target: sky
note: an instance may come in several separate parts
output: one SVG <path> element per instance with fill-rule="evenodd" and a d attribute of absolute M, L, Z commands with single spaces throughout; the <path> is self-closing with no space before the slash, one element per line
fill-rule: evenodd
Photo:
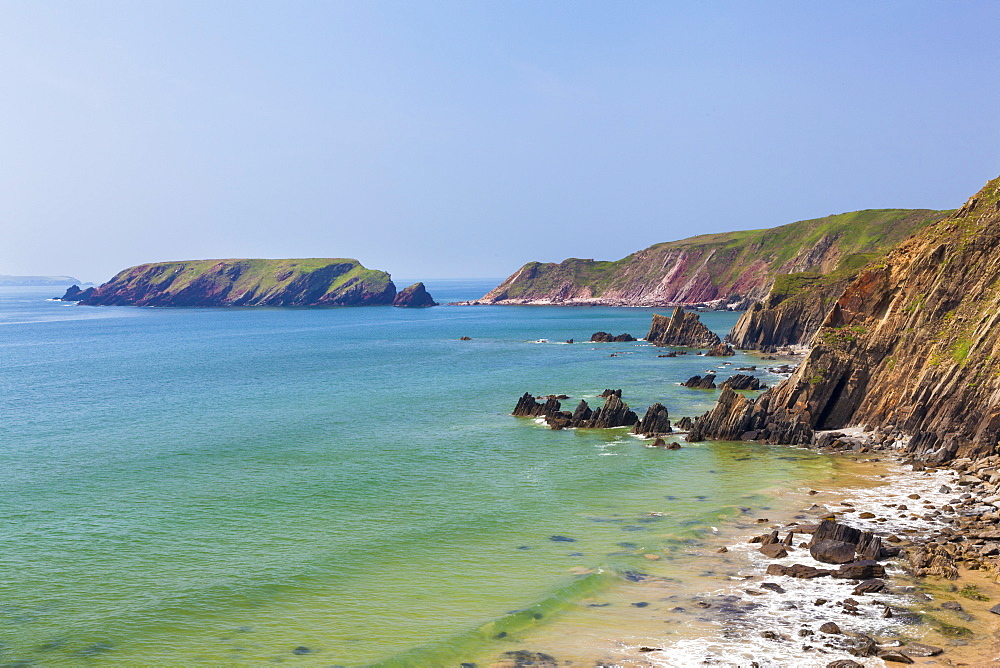
<path fill-rule="evenodd" d="M 651 244 L 711 232 L 760 228 L 866 208 L 956 208 L 1000 170 L 1000 1 L 893 2 L 529 1 L 180 1 L 0 1 L 0 274 L 67 274 L 100 283 L 127 266 L 156 261 L 241 257 L 354 257 L 367 266 L 410 278 L 504 277 L 530 260 L 559 261 L 568 257 L 617 259 Z"/>

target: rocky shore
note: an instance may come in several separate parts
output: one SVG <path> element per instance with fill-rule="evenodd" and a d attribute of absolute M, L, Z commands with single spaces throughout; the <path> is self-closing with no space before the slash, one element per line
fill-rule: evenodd
<path fill-rule="evenodd" d="M 932 666 L 1000 666 L 1000 587 L 996 583 L 1000 561 L 1000 534 L 996 534 L 995 468 L 1000 462 L 997 456 L 932 468 L 911 459 L 898 447 L 879 443 L 859 430 L 833 439 L 827 452 L 880 481 L 858 487 L 788 490 L 800 500 L 798 510 L 746 508 L 730 530 L 714 528 L 690 554 L 711 577 L 705 590 L 679 594 L 669 581 L 653 578 L 632 583 L 637 599 L 658 602 L 656 614 L 669 632 L 638 642 L 620 643 L 598 662 L 528 648 L 496 657 L 493 668 L 532 666 L 600 666 L 685 668 L 690 666 L 848 668 L 918 664 Z"/>

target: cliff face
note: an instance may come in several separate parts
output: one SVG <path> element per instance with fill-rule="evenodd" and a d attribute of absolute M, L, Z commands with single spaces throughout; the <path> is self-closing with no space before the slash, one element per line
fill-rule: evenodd
<path fill-rule="evenodd" d="M 391 304 L 397 293 L 388 273 L 364 268 L 356 259 L 301 259 L 291 260 L 231 259 L 152 263 L 125 269 L 80 302 L 85 305 L 188 306 L 335 306 Z"/>
<path fill-rule="evenodd" d="M 736 296 L 758 300 L 764 298 L 776 275 L 797 272 L 829 273 L 845 266 L 861 266 L 876 253 L 895 245 L 917 230 L 949 213 L 925 210 L 867 210 L 794 223 L 771 229 L 706 235 L 655 245 L 615 262 L 573 259 L 558 263 L 528 263 L 476 303 L 522 304 L 531 303 L 635 305 L 654 306 L 697 303 L 730 298 Z"/>
<path fill-rule="evenodd" d="M 834 304 L 855 276 L 853 272 L 847 275 L 840 271 L 827 275 L 802 273 L 777 276 L 767 297 L 761 302 L 756 302 L 744 312 L 724 340 L 740 349 L 767 349 L 784 346 L 806 344 L 821 327 Z"/>
<path fill-rule="evenodd" d="M 989 183 L 955 214 L 931 226 L 889 252 L 883 260 L 866 267 L 841 295 L 813 341 L 813 348 L 801 367 L 789 378 L 753 401 L 724 390 L 715 409 L 695 421 L 691 438 L 755 439 L 773 443 L 808 443 L 814 431 L 860 425 L 910 435 L 909 450 L 940 462 L 955 456 L 977 456 L 997 451 L 1000 434 L 1000 177 Z"/>
<path fill-rule="evenodd" d="M 717 335 L 701 322 L 699 316 L 695 313 L 686 313 L 682 307 L 677 306 L 671 318 L 657 314 L 653 315 L 650 331 L 646 334 L 646 340 L 654 345 L 661 346 L 706 347 L 710 348 L 718 345 L 722 342 Z"/>

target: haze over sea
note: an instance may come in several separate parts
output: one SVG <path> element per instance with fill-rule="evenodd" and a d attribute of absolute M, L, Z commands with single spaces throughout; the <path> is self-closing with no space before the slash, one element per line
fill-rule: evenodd
<path fill-rule="evenodd" d="M 69 664 L 291 663 L 432 665 L 476 661 L 556 636 L 574 637 L 581 654 L 604 652 L 610 640 L 639 642 L 656 628 L 642 608 L 630 606 L 630 583 L 648 576 L 692 578 L 684 550 L 748 508 L 780 504 L 780 491 L 830 477 L 835 464 L 812 453 L 775 447 L 704 443 L 673 451 L 647 448 L 624 429 L 555 431 L 508 414 L 522 392 L 569 394 L 568 408 L 609 388 L 623 388 L 625 401 L 638 413 L 660 400 L 675 419 L 709 409 L 718 393 L 680 388 L 676 383 L 722 362 L 692 355 L 666 359 L 646 343 L 557 345 L 537 342 L 585 341 L 596 330 L 644 336 L 653 310 L 632 308 L 491 307 L 284 309 L 157 309 L 79 306 L 52 301 L 53 288 L 2 288 L 0 292 L 0 386 L 5 406 L 0 453 L 0 661 Z M 477 298 L 496 281 L 426 281 L 439 302 Z M 738 315 L 733 313 L 704 313 L 705 324 L 724 335 Z M 761 363 L 739 353 L 732 366 Z"/>

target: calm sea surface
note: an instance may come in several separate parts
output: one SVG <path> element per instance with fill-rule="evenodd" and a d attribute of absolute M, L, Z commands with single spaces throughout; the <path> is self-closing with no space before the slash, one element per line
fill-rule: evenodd
<path fill-rule="evenodd" d="M 4 288 L 0 297 L 0 663 L 83 664 L 300 663 L 306 665 L 455 665 L 515 650 L 555 629 L 600 643 L 601 616 L 614 607 L 616 593 L 652 568 L 669 575 L 674 553 L 747 507 L 777 502 L 782 488 L 830 476 L 829 460 L 797 450 L 705 442 L 674 451 L 647 448 L 623 429 L 557 432 L 508 414 L 522 392 L 560 393 L 590 400 L 605 388 L 623 388 L 625 401 L 640 414 L 654 401 L 664 402 L 674 419 L 708 410 L 718 393 L 681 388 L 676 383 L 722 362 L 692 355 L 667 359 L 645 344 L 543 343 L 587 339 L 596 330 L 645 335 L 653 310 L 620 308 L 492 307 L 289 309 L 151 309 L 79 306 L 46 300 L 62 289 Z M 479 297 L 496 282 L 427 281 L 439 302 Z M 737 314 L 705 313 L 702 320 L 723 335 Z M 732 366 L 761 362 L 740 354 Z"/>

